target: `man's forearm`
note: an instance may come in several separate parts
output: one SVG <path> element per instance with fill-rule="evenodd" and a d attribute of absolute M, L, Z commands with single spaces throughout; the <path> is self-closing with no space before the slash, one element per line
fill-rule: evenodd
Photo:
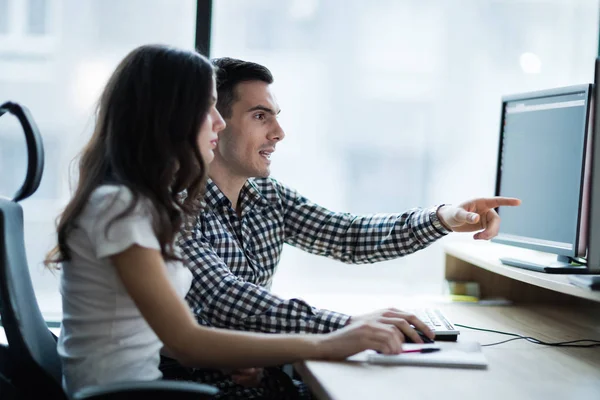
<path fill-rule="evenodd" d="M 436 240 L 444 236 L 445 232 L 438 230 L 431 221 L 432 209 L 414 209 L 402 214 L 359 216 L 329 212 L 314 204 L 307 204 L 301 207 L 297 205 L 296 210 L 299 215 L 319 213 L 319 218 L 313 223 L 299 223 L 302 219 L 290 219 L 286 222 L 288 230 L 286 242 L 314 254 L 324 256 L 351 264 L 371 263 L 389 260 L 410 254 L 426 247 Z M 304 206 L 310 210 L 301 210 Z"/>
<path fill-rule="evenodd" d="M 214 308 L 210 309 L 204 308 L 202 312 L 198 314 L 199 322 L 216 327 L 256 332 L 275 333 L 328 333 L 339 329 L 345 326 L 351 316 L 332 311 L 313 308 L 301 299 L 278 300 L 277 304 L 273 304 L 273 298 L 265 299 L 265 303 L 272 303 L 271 307 L 265 309 L 241 307 L 232 312 L 220 312 Z"/>

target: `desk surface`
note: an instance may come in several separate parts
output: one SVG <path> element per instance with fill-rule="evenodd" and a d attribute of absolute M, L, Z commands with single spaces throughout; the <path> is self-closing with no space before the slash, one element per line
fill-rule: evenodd
<path fill-rule="evenodd" d="M 443 368 L 371 365 L 364 363 L 350 363 L 311 361 L 296 363 L 296 369 L 319 399 L 395 399 L 399 398 L 420 399 L 558 399 L 600 399 L 600 348 L 559 348 L 536 345 L 523 340 L 519 340 L 483 349 L 490 365 L 487 370 L 467 370 Z M 579 339 L 600 339 L 600 308 L 551 307 L 542 305 L 497 307 L 455 304 L 439 305 L 455 323 L 528 335 L 547 341 L 563 341 Z M 491 343 L 511 338 L 505 335 L 462 329 L 458 340 L 478 341 L 482 344 Z"/>

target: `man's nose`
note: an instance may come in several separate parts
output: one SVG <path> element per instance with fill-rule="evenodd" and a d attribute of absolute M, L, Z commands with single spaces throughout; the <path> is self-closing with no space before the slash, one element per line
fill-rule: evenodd
<path fill-rule="evenodd" d="M 269 132 L 268 137 L 269 140 L 273 140 L 280 141 L 284 139 L 285 135 L 285 133 L 282 128 L 278 121 L 275 121 L 275 125 L 271 131 Z"/>

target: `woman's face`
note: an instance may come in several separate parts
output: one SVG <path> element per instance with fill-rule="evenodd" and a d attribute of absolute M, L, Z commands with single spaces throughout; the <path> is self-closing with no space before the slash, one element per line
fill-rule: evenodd
<path fill-rule="evenodd" d="M 224 129 L 226 125 L 222 117 L 216 108 L 217 96 L 215 80 L 213 76 L 212 81 L 212 95 L 209 104 L 209 110 L 201 127 L 198 139 L 199 150 L 205 163 L 208 164 L 213 160 L 214 156 L 213 150 L 216 148 L 218 140 L 218 133 Z"/>

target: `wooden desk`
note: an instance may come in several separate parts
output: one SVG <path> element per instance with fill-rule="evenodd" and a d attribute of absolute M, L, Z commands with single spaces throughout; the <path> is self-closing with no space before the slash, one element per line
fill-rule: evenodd
<path fill-rule="evenodd" d="M 499 261 L 499 257 L 511 257 L 540 262 L 550 262 L 556 259 L 555 255 L 495 243 L 468 241 L 448 244 L 445 248 L 445 276 L 447 280 L 462 281 L 477 281 L 481 288 L 482 298 L 501 297 L 520 303 L 567 304 L 590 304 L 590 300 L 594 302 L 600 302 L 600 291 L 592 291 L 588 289 L 580 288 L 570 284 L 566 275 L 547 274 L 504 265 Z"/>
<path fill-rule="evenodd" d="M 467 370 L 443 368 L 372 365 L 364 363 L 350 363 L 311 361 L 296 364 L 295 368 L 319 399 L 441 399 L 600 399 L 600 348 L 559 348 L 542 346 L 519 340 L 483 349 L 490 365 L 487 370 Z M 550 298 L 543 297 L 548 303 L 542 302 L 534 294 L 539 286 L 520 281 L 514 287 L 524 287 L 532 293 L 525 296 L 512 292 L 511 282 L 504 282 L 500 292 L 513 293 L 516 304 L 511 306 L 482 306 L 475 304 L 425 304 L 442 309 L 455 323 L 529 335 L 547 341 L 565 341 L 579 339 L 600 339 L 600 304 L 591 301 L 596 294 L 583 293 L 575 299 L 588 299 L 572 302 L 566 297 L 558 296 L 561 300 L 559 306 Z M 454 274 L 466 273 L 459 265 L 472 272 L 482 260 L 467 251 L 471 258 L 467 263 L 453 247 L 446 251 L 453 258 L 447 266 Z M 509 339 L 507 336 L 461 328 L 460 340 L 477 341 L 483 344 Z M 499 277 L 483 275 L 489 285 Z M 579 290 L 563 286 L 564 291 Z M 541 282 L 549 277 L 534 277 Z M 511 278 L 501 274 L 500 281 Z M 490 286 L 490 293 L 497 294 Z"/>

